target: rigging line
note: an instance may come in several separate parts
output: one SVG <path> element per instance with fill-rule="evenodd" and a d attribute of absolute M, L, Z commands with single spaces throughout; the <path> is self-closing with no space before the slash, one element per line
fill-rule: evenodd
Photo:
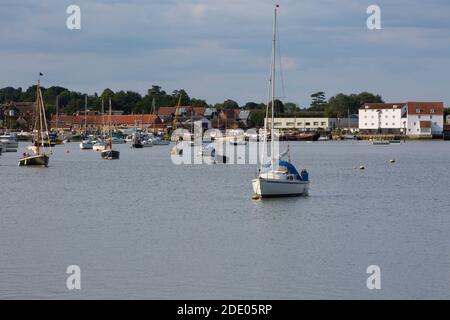
<path fill-rule="evenodd" d="M 280 73 L 282 92 L 282 96 L 279 98 L 281 99 L 285 99 L 285 88 L 284 73 L 282 59 L 281 52 L 281 48 L 279 32 L 278 19 L 276 23 L 277 24 L 276 28 L 277 36 L 277 48 L 279 61 L 280 69 Z"/>

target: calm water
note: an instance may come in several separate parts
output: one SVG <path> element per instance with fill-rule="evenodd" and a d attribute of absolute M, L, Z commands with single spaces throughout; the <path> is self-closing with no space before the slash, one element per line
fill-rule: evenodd
<path fill-rule="evenodd" d="M 56 147 L 48 169 L 20 168 L 16 165 L 20 152 L 0 155 L 0 298 L 83 298 L 160 298 L 164 299 L 253 298 L 293 299 L 312 298 L 342 299 L 349 298 L 450 298 L 450 142 L 413 142 L 399 145 L 373 146 L 363 142 L 325 142 L 321 143 L 295 143 L 291 145 L 294 163 L 308 168 L 313 181 L 309 197 L 253 201 L 250 181 L 256 171 L 254 166 L 221 165 L 173 166 L 165 146 L 132 151 L 128 145 L 119 146 L 122 152 L 120 161 L 102 161 L 98 153 L 79 150 L 77 143 Z M 66 267 L 79 264 L 82 274 L 82 290 L 75 292 L 66 290 Z M 366 268 L 373 264 L 381 266 L 382 291 L 369 291 L 366 287 Z M 361 163 L 367 167 L 365 171 L 355 170 Z M 395 158 L 397 162 L 393 165 L 388 161 Z"/>

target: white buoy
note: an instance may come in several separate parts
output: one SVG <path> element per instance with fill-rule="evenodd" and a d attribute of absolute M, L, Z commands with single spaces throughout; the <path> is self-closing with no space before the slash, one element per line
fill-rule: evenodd
<path fill-rule="evenodd" d="M 396 163 L 396 160 L 395 159 L 391 159 L 390 162 L 391 163 Z"/>
<path fill-rule="evenodd" d="M 365 170 L 365 166 L 361 165 L 360 168 L 360 170 Z"/>

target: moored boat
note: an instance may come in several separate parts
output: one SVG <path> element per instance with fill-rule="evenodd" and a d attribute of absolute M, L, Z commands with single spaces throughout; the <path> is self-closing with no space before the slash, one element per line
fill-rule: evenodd
<path fill-rule="evenodd" d="M 24 153 L 22 158 L 19 159 L 18 164 L 20 166 L 35 166 L 48 167 L 49 161 L 49 155 L 45 152 L 46 144 L 49 135 L 47 126 L 47 122 L 45 112 L 45 108 L 40 87 L 40 80 L 38 80 L 36 91 L 36 99 L 34 115 L 33 127 L 35 135 L 33 138 L 33 144 L 32 148 L 34 152 L 34 155 L 30 155 Z M 41 72 L 39 75 L 42 76 Z"/>
<path fill-rule="evenodd" d="M 308 172 L 304 169 L 299 173 L 295 167 L 290 161 L 290 152 L 289 147 L 285 153 L 275 156 L 275 145 L 274 140 L 277 135 L 274 129 L 275 98 L 276 60 L 277 19 L 277 11 L 279 6 L 276 4 L 274 15 L 273 45 L 272 50 L 272 58 L 270 86 L 271 86 L 270 99 L 271 118 L 270 125 L 265 121 L 264 145 L 261 158 L 261 165 L 257 177 L 252 180 L 252 187 L 256 198 L 292 196 L 308 195 L 310 182 Z M 269 129 L 272 136 L 270 143 L 270 159 L 266 159 L 265 150 L 269 150 L 267 140 L 267 133 Z M 317 140 L 321 135 L 317 133 L 312 133 L 311 137 Z M 266 119 L 269 119 L 269 108 L 266 108 Z M 287 160 L 283 158 L 287 156 Z"/>
<path fill-rule="evenodd" d="M 111 101 L 111 97 L 109 100 L 109 135 L 110 137 L 108 141 L 105 149 L 101 153 L 101 157 L 106 160 L 118 160 L 120 156 L 120 152 L 116 150 L 113 149 L 112 127 L 111 118 L 112 110 Z"/>

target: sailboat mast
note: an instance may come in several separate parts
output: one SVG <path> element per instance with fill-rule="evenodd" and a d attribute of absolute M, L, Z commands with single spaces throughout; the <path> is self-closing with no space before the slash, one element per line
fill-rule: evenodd
<path fill-rule="evenodd" d="M 56 132 L 58 135 L 59 128 L 58 130 L 59 124 L 59 97 L 57 94 L 56 101 Z"/>
<path fill-rule="evenodd" d="M 40 96 L 40 81 L 39 79 L 37 84 L 36 91 L 36 105 L 35 110 L 36 119 L 35 124 L 36 136 L 37 140 L 35 144 L 36 148 L 36 154 L 40 154 L 41 140 L 42 123 L 41 116 L 41 109 L 40 105 L 41 101 Z"/>
<path fill-rule="evenodd" d="M 279 6 L 277 4 L 274 11 L 273 35 L 272 61 L 271 84 L 271 100 L 272 104 L 271 117 L 271 160 L 272 170 L 274 167 L 275 158 L 274 149 L 274 120 L 275 98 L 275 81 L 276 75 L 275 77 L 276 65 L 276 38 L 277 16 L 277 10 Z"/>
<path fill-rule="evenodd" d="M 110 149 L 112 149 L 112 113 L 111 96 L 109 99 L 109 133 L 110 137 L 109 144 Z"/>
<path fill-rule="evenodd" d="M 84 125 L 85 129 L 85 133 L 87 136 L 87 93 L 85 96 L 85 121 Z"/>
<path fill-rule="evenodd" d="M 102 96 L 102 132 L 101 130 L 102 136 L 102 141 L 105 137 L 104 136 L 104 128 L 105 124 L 104 117 L 104 99 Z"/>

